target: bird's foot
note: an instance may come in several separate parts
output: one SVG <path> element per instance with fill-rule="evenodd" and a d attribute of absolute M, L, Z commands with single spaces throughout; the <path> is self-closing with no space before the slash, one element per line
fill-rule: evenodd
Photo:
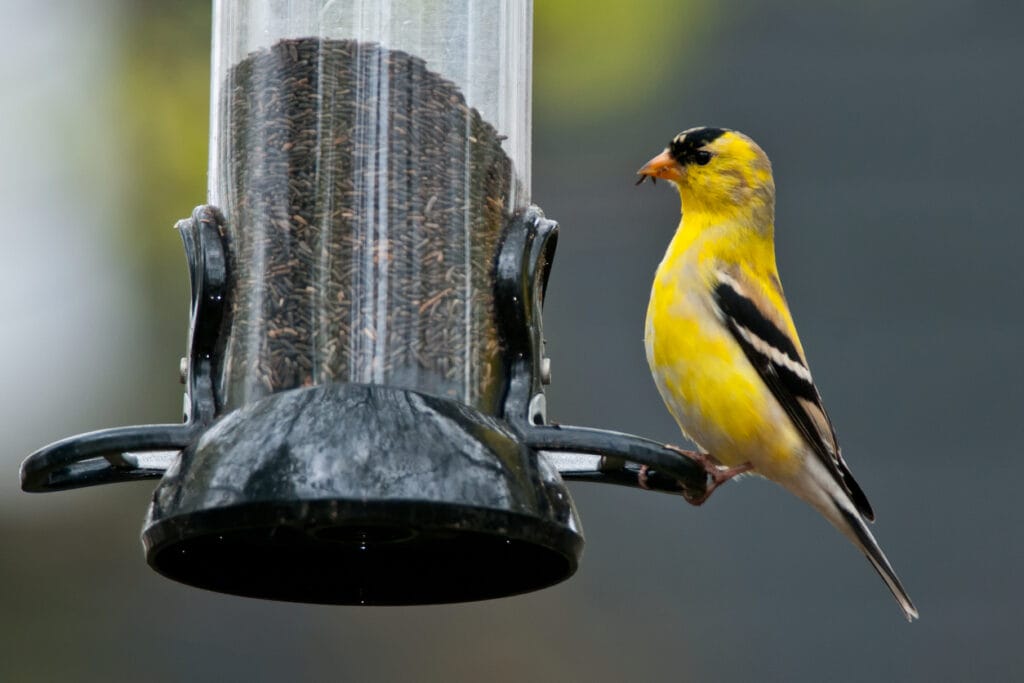
<path fill-rule="evenodd" d="M 647 465 L 642 465 L 638 473 L 637 477 L 637 481 L 640 488 L 646 490 L 650 490 L 650 487 L 648 483 L 648 472 L 651 468 Z"/>
<path fill-rule="evenodd" d="M 700 464 L 703 468 L 710 480 L 702 492 L 698 494 L 692 493 L 684 488 L 683 495 L 687 502 L 695 506 L 701 506 L 720 485 L 741 474 L 751 471 L 754 467 L 750 462 L 732 467 L 725 467 L 719 464 L 711 455 L 695 451 L 684 450 L 671 444 L 666 444 L 666 448 L 674 451 Z M 642 469 L 641 475 L 645 474 Z M 641 482 L 642 488 L 645 483 Z"/>

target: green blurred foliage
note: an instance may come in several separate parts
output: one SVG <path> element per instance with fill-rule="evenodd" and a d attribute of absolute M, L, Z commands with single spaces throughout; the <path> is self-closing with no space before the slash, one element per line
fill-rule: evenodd
<path fill-rule="evenodd" d="M 637 11 L 638 4 L 613 0 L 567 1 L 563 0 L 539 0 L 535 3 L 534 42 L 534 98 L 540 114 L 562 125 L 599 120 L 624 109 L 635 111 L 652 102 L 662 84 L 680 82 L 697 68 L 704 41 L 715 32 L 715 4 L 706 0 L 650 0 L 642 4 L 643 11 Z"/>
<path fill-rule="evenodd" d="M 177 220 L 188 216 L 194 206 L 205 202 L 208 133 L 211 11 L 209 0 L 186 0 L 174 2 L 120 0 L 117 72 L 110 82 L 111 99 L 115 101 L 124 163 L 121 178 L 123 214 L 117 222 L 131 261 L 150 307 L 157 311 L 187 310 L 187 283 L 180 239 L 172 227 Z M 155 338 L 181 348 L 186 334 L 179 317 L 156 314 L 153 318 Z"/>

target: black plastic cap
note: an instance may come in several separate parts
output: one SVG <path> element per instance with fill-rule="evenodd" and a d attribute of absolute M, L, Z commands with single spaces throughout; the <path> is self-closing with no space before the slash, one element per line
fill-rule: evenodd
<path fill-rule="evenodd" d="M 158 486 L 143 535 L 149 565 L 165 576 L 200 588 L 253 597 L 316 603 L 383 605 L 446 603 L 500 597 L 543 588 L 568 578 L 577 568 L 583 542 L 575 509 L 557 471 L 515 438 L 501 423 L 456 402 L 387 387 L 338 383 L 275 394 L 224 417 L 187 451 Z"/>

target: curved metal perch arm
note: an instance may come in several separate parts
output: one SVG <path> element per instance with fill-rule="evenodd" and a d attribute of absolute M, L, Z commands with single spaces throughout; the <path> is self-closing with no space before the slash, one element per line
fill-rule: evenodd
<path fill-rule="evenodd" d="M 55 442 L 35 452 L 24 461 L 21 470 L 22 489 L 27 492 L 46 492 L 72 489 L 111 483 L 161 478 L 177 453 L 191 442 L 199 430 L 190 424 L 175 425 L 147 425 L 106 429 L 79 435 Z"/>
<path fill-rule="evenodd" d="M 622 485 L 656 491 L 698 497 L 706 491 L 707 475 L 702 466 L 682 456 L 677 452 L 653 441 L 622 433 L 575 427 L 548 426 L 532 428 L 527 436 L 528 445 L 546 455 L 566 480 Z"/>

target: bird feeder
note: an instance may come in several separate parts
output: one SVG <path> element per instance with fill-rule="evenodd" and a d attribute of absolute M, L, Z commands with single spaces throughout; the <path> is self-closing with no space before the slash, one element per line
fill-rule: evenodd
<path fill-rule="evenodd" d="M 584 544 L 579 518 L 563 480 L 580 479 L 637 486 L 639 466 L 645 465 L 645 487 L 670 491 L 703 488 L 705 471 L 658 443 L 614 432 L 548 424 L 543 386 L 549 379 L 540 312 L 559 231 L 530 201 L 531 3 L 505 2 L 305 0 L 293 1 L 215 2 L 208 203 L 177 225 L 184 243 L 192 287 L 188 356 L 181 361 L 186 390 L 183 423 L 106 429 L 61 440 L 29 456 L 21 470 L 26 491 L 49 491 L 159 477 L 142 533 L 148 564 L 168 578 L 212 590 L 263 598 L 335 604 L 419 604 L 491 598 L 543 588 L 574 574 Z"/>

